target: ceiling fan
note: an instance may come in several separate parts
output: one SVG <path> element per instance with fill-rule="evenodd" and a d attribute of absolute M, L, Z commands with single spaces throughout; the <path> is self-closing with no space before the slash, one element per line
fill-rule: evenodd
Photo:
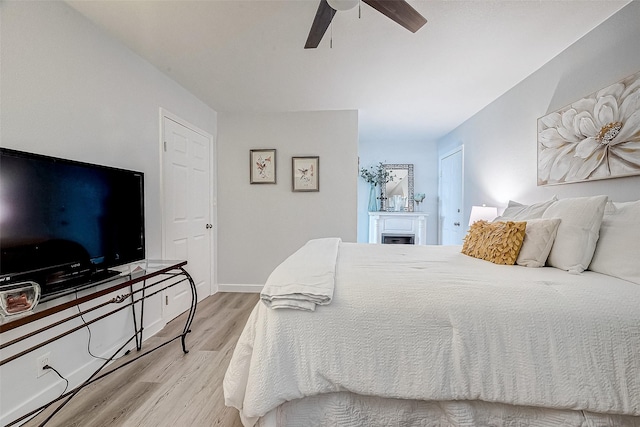
<path fill-rule="evenodd" d="M 362 1 L 407 29 L 414 33 L 428 21 L 404 0 L 362 0 Z M 360 0 L 321 0 L 317 11 L 305 45 L 305 49 L 318 47 L 337 10 L 346 10 L 356 6 Z"/>

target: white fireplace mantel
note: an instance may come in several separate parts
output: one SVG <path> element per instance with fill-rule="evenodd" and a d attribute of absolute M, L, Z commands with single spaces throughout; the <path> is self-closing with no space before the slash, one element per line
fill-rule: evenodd
<path fill-rule="evenodd" d="M 426 227 L 428 214 L 420 212 L 387 212 L 382 211 L 378 212 L 369 212 L 369 243 L 383 243 L 383 235 L 404 237 L 409 236 L 413 236 L 415 245 L 426 245 Z"/>

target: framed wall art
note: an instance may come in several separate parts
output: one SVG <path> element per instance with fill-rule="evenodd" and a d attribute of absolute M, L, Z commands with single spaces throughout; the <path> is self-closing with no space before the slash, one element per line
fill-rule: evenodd
<path fill-rule="evenodd" d="M 559 110 L 546 115 L 538 119 L 538 157 L 537 180 L 538 186 L 614 178 L 640 174 L 640 71 L 614 84 L 600 90 Z"/>
<path fill-rule="evenodd" d="M 250 152 L 250 184 L 276 184 L 276 149 L 252 149 Z"/>
<path fill-rule="evenodd" d="M 292 191 L 297 192 L 304 192 L 319 191 L 319 156 L 308 156 L 306 157 L 292 157 Z"/>

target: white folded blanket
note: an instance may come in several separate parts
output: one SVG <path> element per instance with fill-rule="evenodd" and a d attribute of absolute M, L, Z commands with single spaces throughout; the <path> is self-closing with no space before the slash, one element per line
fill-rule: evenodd
<path fill-rule="evenodd" d="M 335 269 L 339 246 L 341 238 L 324 238 L 311 240 L 289 257 L 274 270 L 269 277 L 261 293 L 261 299 L 265 305 L 273 309 L 286 308 L 310 311 L 314 311 L 317 305 L 326 305 L 330 303 L 333 296 L 335 281 Z"/>

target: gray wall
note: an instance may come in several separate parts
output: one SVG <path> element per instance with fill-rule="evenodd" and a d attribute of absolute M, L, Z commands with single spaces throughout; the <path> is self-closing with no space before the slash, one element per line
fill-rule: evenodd
<path fill-rule="evenodd" d="M 219 118 L 218 149 L 218 249 L 218 280 L 220 284 L 263 285 L 272 270 L 288 256 L 310 239 L 321 237 L 340 237 L 345 241 L 356 241 L 356 200 L 358 116 L 356 111 L 325 111 L 321 112 L 276 113 L 255 114 L 251 113 L 220 113 Z M 320 192 L 291 192 L 291 156 L 320 156 Z M 249 149 L 274 147 L 277 151 L 277 184 L 249 184 Z"/>
<path fill-rule="evenodd" d="M 143 171 L 146 175 L 147 247 L 149 257 L 161 257 L 159 107 L 164 108 L 212 134 L 216 134 L 216 113 L 172 80 L 114 40 L 109 38 L 78 13 L 61 2 L 1 2 L 2 13 L 2 70 L 0 84 L 2 99 L 0 144 L 5 147 Z"/>
<path fill-rule="evenodd" d="M 504 208 L 509 199 L 525 202 L 534 202 L 554 196 L 567 197 L 607 194 L 615 201 L 640 200 L 640 176 L 543 187 L 537 187 L 537 119 L 640 70 L 640 1 L 634 1 L 621 10 L 502 96 L 442 139 L 438 141 L 438 151 L 442 154 L 463 143 L 465 155 L 464 186 L 465 218 L 469 216 L 471 206 L 484 203 Z"/>
<path fill-rule="evenodd" d="M 159 258 L 161 254 L 159 107 L 163 107 L 211 134 L 216 135 L 216 113 L 166 76 L 117 42 L 107 37 L 90 22 L 62 2 L 0 2 L 0 91 L 2 98 L 0 114 L 0 144 L 4 147 L 141 171 L 145 172 L 147 251 L 148 258 Z M 47 351 L 51 352 L 51 364 L 71 381 L 71 387 L 95 367 L 95 361 L 87 352 L 87 333 L 83 330 L 0 368 L 0 424 L 4 425 L 15 415 L 61 393 L 65 384 L 53 373 L 35 379 L 36 358 Z M 101 356 L 131 334 L 131 320 L 125 312 L 92 325 L 92 351 Z M 161 306 L 158 298 L 145 306 L 146 334 L 161 327 Z M 3 340 L 12 338 L 9 333 Z"/>
<path fill-rule="evenodd" d="M 422 211 L 429 214 L 427 225 L 427 244 L 437 244 L 437 208 L 438 186 L 438 154 L 436 142 L 391 140 L 359 141 L 359 156 L 360 168 L 374 166 L 380 162 L 385 163 L 409 163 L 414 165 L 414 193 L 425 193 L 426 197 L 421 206 Z M 358 242 L 368 242 L 368 223 L 369 217 L 368 213 L 369 185 L 360 177 L 358 183 Z"/>

